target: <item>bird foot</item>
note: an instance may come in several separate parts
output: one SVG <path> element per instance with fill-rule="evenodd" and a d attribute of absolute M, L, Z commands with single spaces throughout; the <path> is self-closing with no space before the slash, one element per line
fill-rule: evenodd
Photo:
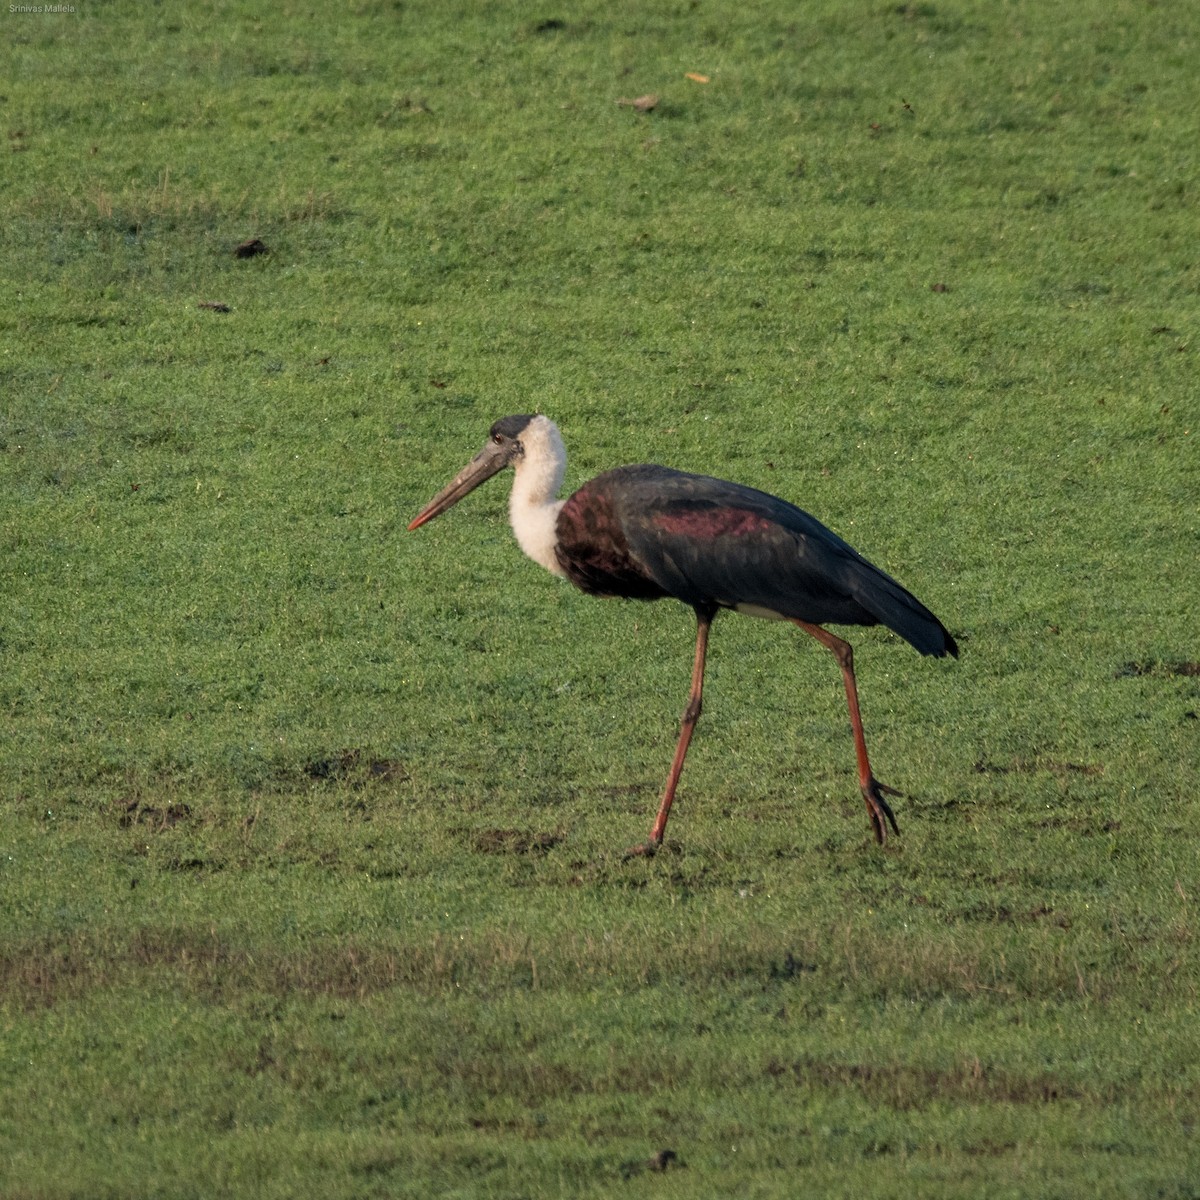
<path fill-rule="evenodd" d="M 883 795 L 902 796 L 901 792 L 880 783 L 872 777 L 861 787 L 868 809 L 869 817 L 876 840 L 881 846 L 887 842 L 887 829 L 888 823 L 898 837 L 900 832 L 893 812 Z"/>
<path fill-rule="evenodd" d="M 682 844 L 677 841 L 668 842 L 649 838 L 646 842 L 630 847 L 622 854 L 622 860 L 627 861 L 632 858 L 652 858 L 659 854 L 677 857 L 683 854 Z"/>
<path fill-rule="evenodd" d="M 627 859 L 635 857 L 652 857 L 657 853 L 661 846 L 661 841 L 656 841 L 649 838 L 646 842 L 630 847 L 625 851 L 623 857 Z"/>

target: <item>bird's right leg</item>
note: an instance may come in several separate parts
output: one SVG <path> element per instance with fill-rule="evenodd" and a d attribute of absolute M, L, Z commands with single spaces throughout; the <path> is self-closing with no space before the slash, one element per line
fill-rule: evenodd
<path fill-rule="evenodd" d="M 671 768 L 667 779 L 658 813 L 647 842 L 629 849 L 626 855 L 653 855 L 661 845 L 674 796 L 695 726 L 702 711 L 702 699 L 708 635 L 716 609 L 701 609 L 697 608 L 697 634 L 693 670 L 689 700 L 682 718 L 680 734 Z"/>

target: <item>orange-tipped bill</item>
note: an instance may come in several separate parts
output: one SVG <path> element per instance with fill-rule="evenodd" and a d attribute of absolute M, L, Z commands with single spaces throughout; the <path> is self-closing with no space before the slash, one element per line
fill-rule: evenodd
<path fill-rule="evenodd" d="M 481 484 L 504 468 L 509 463 L 509 454 L 504 446 L 490 443 L 441 491 L 432 499 L 410 523 L 407 528 L 411 532 L 444 512 Z"/>

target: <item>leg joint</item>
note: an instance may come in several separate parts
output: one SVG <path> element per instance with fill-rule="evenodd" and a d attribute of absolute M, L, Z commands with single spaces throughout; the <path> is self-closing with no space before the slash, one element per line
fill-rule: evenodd
<path fill-rule="evenodd" d="M 842 669 L 853 671 L 853 651 L 850 644 L 820 626 L 796 619 L 792 622 L 829 649 Z"/>

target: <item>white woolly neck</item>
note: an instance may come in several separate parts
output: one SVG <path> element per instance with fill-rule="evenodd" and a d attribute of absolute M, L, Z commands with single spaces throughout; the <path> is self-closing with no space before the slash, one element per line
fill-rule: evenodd
<path fill-rule="evenodd" d="M 556 557 L 557 517 L 565 501 L 557 499 L 566 470 L 566 451 L 559 431 L 553 422 L 543 415 L 536 415 L 519 435 L 525 453 L 515 463 L 515 478 L 510 497 L 510 521 L 519 545 L 526 555 L 555 574 L 565 575 Z"/>

